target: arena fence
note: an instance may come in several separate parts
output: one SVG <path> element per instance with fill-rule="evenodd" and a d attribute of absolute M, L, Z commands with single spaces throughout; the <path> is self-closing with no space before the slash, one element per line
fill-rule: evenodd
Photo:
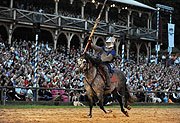
<path fill-rule="evenodd" d="M 41 97 L 40 95 L 39 97 L 38 91 L 41 90 L 65 90 L 67 92 L 68 96 L 67 100 L 68 99 L 69 100 L 65 103 L 71 103 L 69 99 L 71 98 L 69 98 L 70 96 L 70 91 L 84 91 L 84 89 L 69 89 L 53 88 L 37 87 L 21 87 L 5 86 L 0 86 L 0 97 L 1 105 L 6 105 L 6 102 L 8 102 L 7 98 L 7 94 L 8 90 L 12 89 L 11 90 L 18 88 L 25 89 L 31 89 L 33 92 L 33 100 L 34 98 L 33 102 L 42 102 L 39 100 Z M 166 93 L 168 99 L 169 99 L 169 95 L 172 93 L 180 93 L 180 92 L 174 91 L 132 91 L 131 94 L 133 95 L 138 92 L 140 92 L 144 94 L 145 96 L 145 102 L 143 103 L 149 103 L 148 98 L 149 100 L 149 96 L 153 93 Z M 14 102 L 16 101 L 12 101 L 11 104 Z"/>
<path fill-rule="evenodd" d="M 68 92 L 73 91 L 84 91 L 84 89 L 68 89 L 54 88 L 37 87 L 21 87 L 7 86 L 0 86 L 0 100 L 2 105 L 5 105 L 7 100 L 6 101 L 7 95 L 8 90 L 12 89 L 11 90 L 18 88 L 25 89 L 31 89 L 33 92 L 33 98 L 34 100 L 32 101 L 39 102 L 39 99 L 43 97 L 39 96 L 38 91 L 41 90 L 63 90 L 67 91 L 68 96 L 67 100 L 68 98 L 68 102 L 70 102 L 69 97 L 70 97 L 70 93 Z"/>

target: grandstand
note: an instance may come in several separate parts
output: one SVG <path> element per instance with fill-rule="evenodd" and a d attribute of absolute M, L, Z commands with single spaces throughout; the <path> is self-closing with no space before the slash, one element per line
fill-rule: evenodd
<path fill-rule="evenodd" d="M 87 101 L 86 93 L 83 89 L 83 75 L 74 73 L 77 61 L 81 51 L 83 51 L 98 14 L 102 5 L 101 1 L 81 0 L 30 0 L 13 0 L 9 1 L 3 0 L 0 4 L 0 60 L 0 79 L 1 101 L 3 105 L 5 101 L 30 101 L 53 100 L 65 102 L 73 101 L 74 98 L 80 101 Z M 140 3 L 138 2 L 130 4 L 124 3 L 117 0 L 110 0 L 107 4 L 100 22 L 95 31 L 92 41 L 101 46 L 109 35 L 114 35 L 117 39 L 115 43 L 116 53 L 118 58 L 114 63 L 116 68 L 120 69 L 121 61 L 121 47 L 124 42 L 126 46 L 125 51 L 126 60 L 123 71 L 126 75 L 129 88 L 133 95 L 137 97 L 137 102 L 163 102 L 167 103 L 169 98 L 173 102 L 180 102 L 180 56 L 174 55 L 170 66 L 169 63 L 169 59 L 165 55 L 159 56 L 158 65 L 151 61 L 155 56 L 151 52 L 152 44 L 156 43 L 157 39 L 156 34 L 156 30 L 152 28 L 154 23 L 153 18 L 154 8 Z M 39 88 L 33 89 L 35 76 L 34 77 L 35 69 L 35 37 L 33 24 L 35 25 L 38 24 L 40 29 L 39 38 L 37 48 L 38 49 L 37 78 Z M 90 48 L 89 52 L 94 52 Z"/>

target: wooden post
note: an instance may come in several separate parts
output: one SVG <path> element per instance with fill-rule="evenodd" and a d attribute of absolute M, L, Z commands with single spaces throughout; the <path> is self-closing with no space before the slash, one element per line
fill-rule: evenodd
<path fill-rule="evenodd" d="M 3 106 L 3 88 L 1 88 L 1 103 Z"/>
<path fill-rule="evenodd" d="M 145 93 L 145 101 L 147 104 L 147 90 Z"/>
<path fill-rule="evenodd" d="M 36 102 L 38 102 L 38 90 L 40 90 L 36 88 Z"/>

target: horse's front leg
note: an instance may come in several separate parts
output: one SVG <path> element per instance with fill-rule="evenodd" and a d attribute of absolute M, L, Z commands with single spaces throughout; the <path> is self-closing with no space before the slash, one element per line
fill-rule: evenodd
<path fill-rule="evenodd" d="M 99 103 L 100 110 L 101 108 L 104 112 L 104 113 L 108 114 L 106 113 L 111 113 L 113 111 L 109 110 L 106 111 L 103 105 L 103 100 L 102 98 L 99 102 Z"/>
<path fill-rule="evenodd" d="M 91 118 L 92 117 L 92 113 L 93 103 L 92 97 L 90 100 L 89 98 L 89 109 L 90 109 L 88 117 Z"/>

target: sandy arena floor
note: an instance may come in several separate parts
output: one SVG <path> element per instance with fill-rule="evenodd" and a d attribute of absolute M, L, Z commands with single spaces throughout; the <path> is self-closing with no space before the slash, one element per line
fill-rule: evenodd
<path fill-rule="evenodd" d="M 93 117 L 91 118 L 87 118 L 88 112 L 89 114 L 89 109 L 87 108 L 82 108 L 78 109 L 74 108 L 68 108 L 48 109 L 38 109 L 32 108 L 34 109 L 0 109 L 0 123 L 13 122 L 21 123 L 28 122 L 35 123 L 40 122 L 57 123 L 55 122 L 62 123 L 121 123 L 119 122 L 126 123 L 180 123 L 180 108 L 134 108 L 129 111 L 128 112 L 130 116 L 131 117 L 127 117 L 123 114 L 121 112 L 119 108 L 113 108 L 111 109 L 113 112 L 109 114 L 105 114 L 98 108 L 94 108 L 93 111 Z M 109 107 L 108 110 L 110 109 Z"/>

